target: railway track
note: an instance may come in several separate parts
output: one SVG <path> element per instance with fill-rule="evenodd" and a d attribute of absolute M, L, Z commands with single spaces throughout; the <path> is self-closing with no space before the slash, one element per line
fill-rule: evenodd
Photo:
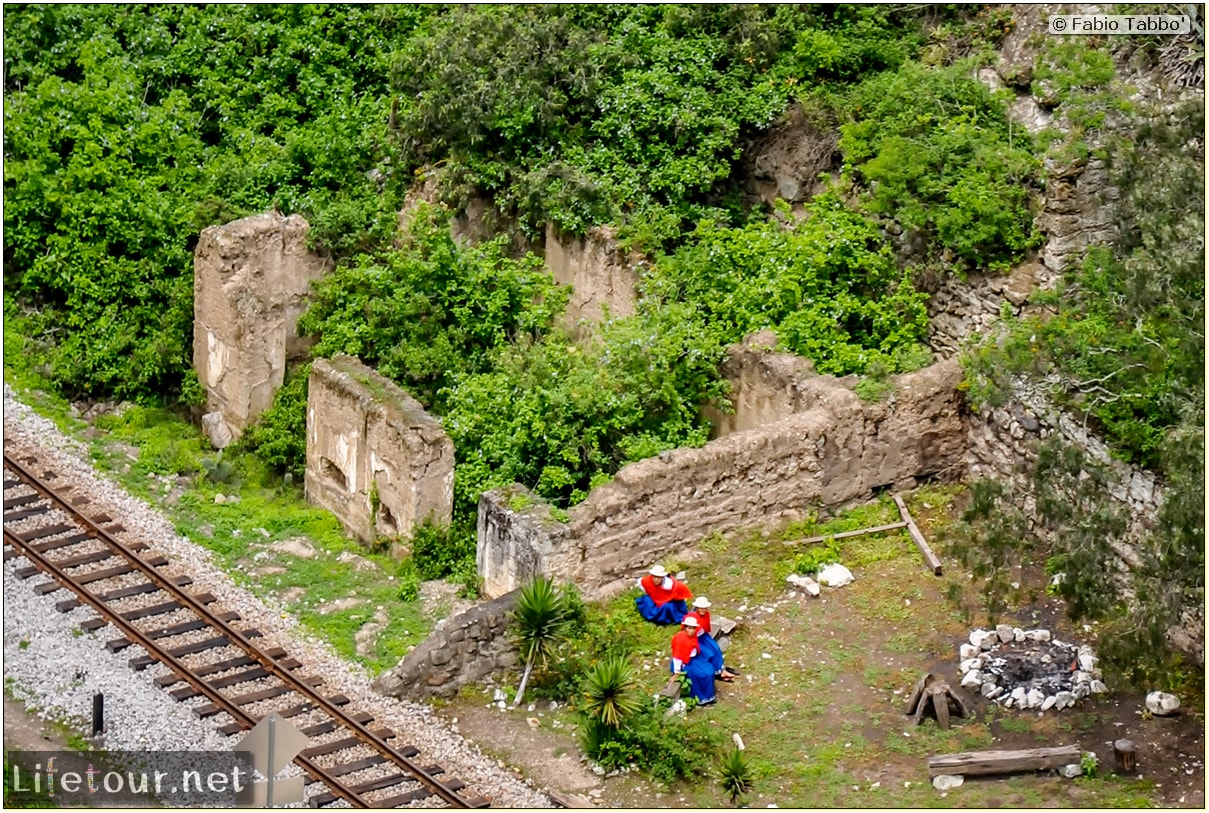
<path fill-rule="evenodd" d="M 489 806 L 489 800 L 466 789 L 462 781 L 446 775 L 441 765 L 423 765 L 417 748 L 387 742 L 398 738 L 392 730 L 372 727 L 371 714 L 348 710 L 348 697 L 321 692 L 322 677 L 305 675 L 304 666 L 281 649 L 264 645 L 260 631 L 242 627 L 238 613 L 220 611 L 213 595 L 188 589 L 192 583 L 188 574 L 166 575 L 168 560 L 143 542 L 125 543 L 114 536 L 124 530 L 111 516 L 88 513 L 88 497 L 56 485 L 56 475 L 31 457 L 12 459 L 6 450 L 4 461 L 4 560 L 19 556 L 31 563 L 16 570 L 19 577 L 51 576 L 33 589 L 42 595 L 64 590 L 74 593 L 55 604 L 62 613 L 87 604 L 99 615 L 81 624 L 90 632 L 111 624 L 123 634 L 105 644 L 114 653 L 136 645 L 145 652 L 130 658 L 131 669 L 142 670 L 157 662 L 171 670 L 154 681 L 180 702 L 201 696 L 210 701 L 193 707 L 194 714 L 203 719 L 225 713 L 233 720 L 217 730 L 231 736 L 247 730 L 273 711 L 293 721 L 309 738 L 308 745 L 294 761 L 306 773 L 308 785 L 322 782 L 323 789 L 307 789 L 312 807 L 344 803 L 356 807 L 444 806 L 461 808 Z"/>

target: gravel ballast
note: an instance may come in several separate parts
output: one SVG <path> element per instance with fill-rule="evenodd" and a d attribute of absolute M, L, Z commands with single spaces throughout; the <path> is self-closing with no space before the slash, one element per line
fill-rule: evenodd
<path fill-rule="evenodd" d="M 191 591 L 210 591 L 224 609 L 239 611 L 246 624 L 264 632 L 264 646 L 278 645 L 304 664 L 306 673 L 323 676 L 325 692 L 347 694 L 351 709 L 372 713 L 375 723 L 396 731 L 395 745 L 410 744 L 418 748 L 425 764 L 438 763 L 474 791 L 491 799 L 493 807 L 555 807 L 549 798 L 455 732 L 426 705 L 385 697 L 371 690 L 371 678 L 364 669 L 339 657 L 328 645 L 303 633 L 293 616 L 246 591 L 213 564 L 208 551 L 176 533 L 170 520 L 93 469 L 83 445 L 61 434 L 55 425 L 18 401 L 6 384 L 4 396 L 4 442 L 9 453 L 34 455 L 121 523 L 126 530 L 122 541 L 144 540 L 171 560 L 171 569 L 189 573 L 194 580 Z M 4 682 L 9 693 L 46 718 L 69 722 L 79 733 L 89 732 L 93 694 L 104 693 L 106 730 L 103 746 L 109 750 L 228 750 L 240 738 L 220 735 L 216 729 L 230 719 L 225 715 L 199 721 L 189 709 L 204 698 L 179 703 L 151 683 L 164 667 L 135 672 L 127 662 L 143 651 L 133 646 L 115 654 L 106 651 L 105 642 L 121 635 L 108 625 L 93 633 L 82 633 L 78 624 L 96 614 L 86 606 L 61 614 L 53 605 L 67 596 L 63 590 L 37 597 L 32 587 L 46 577 L 16 578 L 15 569 L 28 563 L 19 557 L 4 564 Z"/>

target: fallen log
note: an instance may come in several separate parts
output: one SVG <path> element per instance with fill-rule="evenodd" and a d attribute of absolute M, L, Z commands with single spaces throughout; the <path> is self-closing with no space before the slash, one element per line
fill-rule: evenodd
<path fill-rule="evenodd" d="M 923 556 L 930 569 L 938 576 L 942 575 L 942 565 L 939 559 L 930 547 L 910 515 L 901 497 L 896 494 L 893 498 L 897 506 L 908 532 Z"/>
<path fill-rule="evenodd" d="M 1081 762 L 1082 753 L 1078 746 L 1067 746 L 1008 751 L 982 751 L 933 756 L 928 759 L 929 775 L 979 775 L 1047 770 Z"/>

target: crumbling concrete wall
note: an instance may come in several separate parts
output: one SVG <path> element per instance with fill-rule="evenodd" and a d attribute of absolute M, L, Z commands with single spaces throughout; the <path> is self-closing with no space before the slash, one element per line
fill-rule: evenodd
<path fill-rule="evenodd" d="M 819 376 L 798 380 L 804 410 L 765 425 L 730 433 L 699 448 L 681 448 L 629 465 L 568 512 L 569 520 L 563 524 L 515 490 L 485 496 L 480 505 L 478 560 L 489 596 L 512 590 L 537 573 L 577 584 L 586 599 L 602 598 L 625 588 L 652 562 L 689 548 L 708 535 L 754 525 L 780 513 L 841 504 L 871 497 L 879 488 L 911 488 L 921 479 L 959 479 L 965 472 L 966 431 L 956 388 L 961 376 L 955 360 L 897 378 L 895 394 L 882 403 L 865 403 L 833 377 Z"/>
<path fill-rule="evenodd" d="M 452 442 L 437 421 L 426 413 L 421 405 L 396 385 L 350 356 L 337 356 L 330 360 L 318 359 L 313 364 L 308 393 L 306 492 L 308 501 L 332 511 L 354 535 L 366 542 L 381 538 L 409 538 L 415 526 L 425 520 L 448 525 L 452 516 L 454 452 Z"/>
<path fill-rule="evenodd" d="M 312 282 L 328 271 L 330 264 L 304 247 L 309 226 L 302 217 L 271 212 L 203 230 L 194 254 L 194 366 L 207 393 L 207 413 L 219 413 L 232 437 L 238 438 L 250 423 L 271 405 L 273 398 L 283 381 L 288 360 L 305 357 L 312 342 L 297 336 L 297 321 L 306 308 Z"/>
<path fill-rule="evenodd" d="M 460 614 L 445 619 L 427 639 L 413 650 L 394 668 L 382 674 L 375 683 L 375 690 L 388 695 L 418 700 L 455 696 L 461 687 L 473 683 L 498 670 L 513 668 L 519 661 L 519 653 L 507 634 L 511 612 L 515 605 L 517 594 L 512 592 L 491 601 L 479 604 Z"/>
<path fill-rule="evenodd" d="M 605 309 L 613 318 L 631 316 L 636 310 L 638 277 L 635 268 L 638 259 L 631 256 L 618 245 L 614 232 L 606 227 L 595 228 L 584 236 L 562 235 L 552 224 L 547 227 L 545 254 L 546 265 L 557 284 L 572 285 L 573 292 L 567 306 L 566 317 L 571 324 L 584 320 L 599 322 L 603 320 Z"/>

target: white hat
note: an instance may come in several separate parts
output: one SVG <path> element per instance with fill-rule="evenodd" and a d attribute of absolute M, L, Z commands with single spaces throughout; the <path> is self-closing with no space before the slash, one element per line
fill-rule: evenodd
<path fill-rule="evenodd" d="M 665 568 L 661 565 L 655 565 L 649 571 L 650 575 L 660 578 L 666 577 L 668 574 Z"/>
<path fill-rule="evenodd" d="M 697 608 L 707 609 L 711 606 L 711 602 L 707 598 L 702 596 L 694 599 L 693 604 L 694 607 Z"/>
<path fill-rule="evenodd" d="M 698 620 L 694 617 L 688 614 L 682 621 L 682 625 L 688 627 L 700 627 Z"/>

